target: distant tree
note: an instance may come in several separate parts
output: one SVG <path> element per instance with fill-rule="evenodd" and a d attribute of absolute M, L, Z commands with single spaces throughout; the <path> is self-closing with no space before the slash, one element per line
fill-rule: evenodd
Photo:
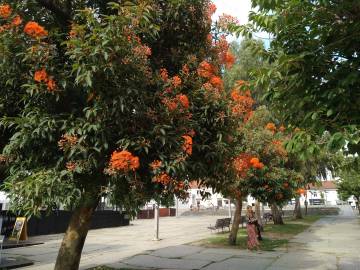
<path fill-rule="evenodd" d="M 344 163 L 342 168 L 339 173 L 340 178 L 337 182 L 338 190 L 340 199 L 346 201 L 353 195 L 356 200 L 359 213 L 360 214 L 359 204 L 360 200 L 360 167 L 359 163 L 358 158 L 350 157 L 344 158 Z"/>
<path fill-rule="evenodd" d="M 260 73 L 257 77 L 258 84 L 263 86 L 266 91 L 266 98 L 287 122 L 305 129 L 309 129 L 320 136 L 326 131 L 330 131 L 332 136 L 329 144 L 336 148 L 342 148 L 347 141 L 347 149 L 352 152 L 358 152 L 359 148 L 360 113 L 359 109 L 360 95 L 360 79 L 358 75 L 360 67 L 360 49 L 358 45 L 360 41 L 360 4 L 359 0 L 335 1 L 277 1 L 253 0 L 252 4 L 257 10 L 250 13 L 250 23 L 246 25 L 233 27 L 238 34 L 250 35 L 254 32 L 263 31 L 271 34 L 271 42 L 269 50 L 264 51 L 263 55 L 271 64 Z"/>
<path fill-rule="evenodd" d="M 264 45 L 261 40 L 249 39 L 245 39 L 240 42 L 235 41 L 231 43 L 230 49 L 235 58 L 235 62 L 233 66 L 229 69 L 224 72 L 224 84 L 226 89 L 230 91 L 235 84 L 237 80 L 251 81 L 255 79 L 254 73 L 267 65 L 265 60 L 262 55 L 258 53 L 260 51 L 264 49 Z M 259 103 L 264 93 L 262 88 L 255 88 L 252 94 L 253 98 Z"/>

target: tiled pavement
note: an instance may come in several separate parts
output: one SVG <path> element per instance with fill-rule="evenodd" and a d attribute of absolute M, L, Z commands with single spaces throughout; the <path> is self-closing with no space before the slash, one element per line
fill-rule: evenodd
<path fill-rule="evenodd" d="M 340 216 L 332 217 L 324 217 L 306 231 L 298 235 L 292 239 L 287 249 L 279 250 L 275 252 L 253 252 L 244 250 L 211 248 L 205 248 L 188 245 L 180 245 L 168 247 L 151 251 L 151 250 L 126 259 L 118 263 L 106 265 L 116 268 L 121 268 L 175 270 L 189 270 L 193 269 L 210 270 L 283 270 L 287 269 L 304 270 L 360 270 L 360 222 L 358 217 L 354 215 L 351 209 L 345 206 Z"/>
<path fill-rule="evenodd" d="M 359 219 L 348 207 L 344 206 L 341 216 L 324 217 L 307 230 L 293 238 L 287 249 L 271 252 L 252 252 L 244 250 L 232 249 L 204 248 L 185 244 L 208 237 L 211 233 L 205 228 L 219 217 L 204 216 L 198 217 L 161 218 L 161 241 L 152 241 L 154 226 L 153 220 L 142 220 L 135 221 L 133 226 L 95 230 L 90 231 L 84 248 L 81 263 L 81 269 L 87 269 L 94 266 L 107 265 L 116 268 L 121 268 L 175 270 L 189 270 L 193 269 L 210 270 L 278 270 L 292 269 L 299 270 L 360 270 L 360 224 Z M 45 242 L 45 244 L 28 248 L 6 249 L 7 254 L 22 256 L 35 262 L 34 266 L 22 268 L 28 270 L 52 270 L 60 243 L 62 235 L 40 237 L 34 240 Z"/>

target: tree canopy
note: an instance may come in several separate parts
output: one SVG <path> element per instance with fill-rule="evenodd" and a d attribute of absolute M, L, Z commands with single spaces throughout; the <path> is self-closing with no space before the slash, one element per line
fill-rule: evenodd
<path fill-rule="evenodd" d="M 5 185 L 14 209 L 28 215 L 37 214 L 40 209 L 50 209 L 61 206 L 74 211 L 68 230 L 64 237 L 55 269 L 77 269 L 92 214 L 101 196 L 111 196 L 113 201 L 131 210 L 153 198 L 157 200 L 166 199 L 174 194 L 183 197 L 189 180 L 200 179 L 209 185 L 219 188 L 224 184 L 222 175 L 227 155 L 225 135 L 231 127 L 228 123 L 228 103 L 220 71 L 230 64 L 232 59 L 228 54 L 228 44 L 223 36 L 211 36 L 211 16 L 215 9 L 209 1 L 135 1 L 108 4 L 102 1 L 60 1 L 56 4 L 51 1 L 1 2 L 0 9 L 1 30 L 0 35 L 0 55 L 1 127 L 4 132 L 3 153 L 0 161 L 7 166 L 7 177 Z"/>
<path fill-rule="evenodd" d="M 253 32 L 264 31 L 271 35 L 270 49 L 263 52 L 263 56 L 267 58 L 271 64 L 258 75 L 257 82 L 266 88 L 266 97 L 274 106 L 278 112 L 287 121 L 296 126 L 312 130 L 321 136 L 324 131 L 330 131 L 332 135 L 331 145 L 338 148 L 344 146 L 346 139 L 349 143 L 348 148 L 356 152 L 359 139 L 359 103 L 360 83 L 358 74 L 360 62 L 359 60 L 360 22 L 359 16 L 360 4 L 358 0 L 340 1 L 275 1 L 253 0 L 252 5 L 258 9 L 250 13 L 250 24 L 235 27 L 238 34 L 249 34 Z"/>

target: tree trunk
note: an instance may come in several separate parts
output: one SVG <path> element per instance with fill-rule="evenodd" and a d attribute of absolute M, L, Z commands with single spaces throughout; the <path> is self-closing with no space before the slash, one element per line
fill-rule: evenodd
<path fill-rule="evenodd" d="M 263 222 L 260 209 L 260 202 L 256 200 L 255 205 L 255 217 L 257 220 L 260 227 L 261 231 L 264 231 L 263 226 Z"/>
<path fill-rule="evenodd" d="M 273 220 L 274 224 L 279 225 L 283 225 L 284 223 L 280 212 L 276 204 L 272 204 L 271 206 L 271 210 L 273 218 Z"/>
<path fill-rule="evenodd" d="M 87 234 L 91 223 L 91 219 L 97 204 L 97 200 L 92 206 L 80 206 L 79 208 L 75 209 L 70 220 L 67 230 L 65 233 L 57 258 L 54 270 L 78 270 L 82 251 Z"/>
<path fill-rule="evenodd" d="M 300 199 L 301 198 L 297 197 L 295 199 L 295 206 L 294 213 L 295 219 L 300 219 L 304 218 L 302 217 L 301 208 Z"/>
<path fill-rule="evenodd" d="M 242 201 L 242 198 L 239 198 L 235 200 L 235 204 L 236 208 L 235 209 L 234 217 L 232 225 L 230 234 L 229 235 L 229 245 L 236 245 L 237 234 L 238 232 L 239 226 L 241 222 Z"/>

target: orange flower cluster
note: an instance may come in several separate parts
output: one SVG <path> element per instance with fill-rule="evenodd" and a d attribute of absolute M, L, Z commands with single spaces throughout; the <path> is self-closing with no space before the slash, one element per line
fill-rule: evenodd
<path fill-rule="evenodd" d="M 75 136 L 67 134 L 63 135 L 62 135 L 61 139 L 58 141 L 58 145 L 61 150 L 63 150 L 67 148 L 68 147 L 70 148 L 74 146 L 78 143 L 78 138 Z"/>
<path fill-rule="evenodd" d="M 182 147 L 183 151 L 187 153 L 189 155 L 193 154 L 192 153 L 192 148 L 193 142 L 192 137 L 191 137 L 188 135 L 183 135 L 182 137 L 184 140 L 183 146 Z"/>
<path fill-rule="evenodd" d="M 211 83 L 207 83 L 209 82 L 205 83 L 204 83 L 202 87 L 208 92 L 212 92 L 213 89 L 214 91 L 214 88 Z"/>
<path fill-rule="evenodd" d="M 135 46 L 132 50 L 133 52 L 135 57 L 139 59 L 146 60 L 152 53 L 151 48 L 145 45 L 141 45 L 141 44 L 137 46 Z"/>
<path fill-rule="evenodd" d="M 272 131 L 273 132 L 277 131 L 276 130 L 276 127 L 274 123 L 268 123 L 265 128 L 268 130 Z"/>
<path fill-rule="evenodd" d="M 221 36 L 220 39 L 215 42 L 215 49 L 218 55 L 220 63 L 230 68 L 235 61 L 235 57 L 233 56 L 229 50 L 229 44 L 227 41 L 225 36 Z"/>
<path fill-rule="evenodd" d="M 168 174 L 164 173 L 161 173 L 161 174 L 154 177 L 153 182 L 158 183 L 160 183 L 166 186 L 167 185 L 171 182 L 172 179 L 171 178 Z"/>
<path fill-rule="evenodd" d="M 14 17 L 12 21 L 12 25 L 15 26 L 19 26 L 22 22 L 22 20 L 20 16 L 18 15 Z"/>
<path fill-rule="evenodd" d="M 220 97 L 221 93 L 224 89 L 224 85 L 223 81 L 220 77 L 216 75 L 217 71 L 215 67 L 211 64 L 206 61 L 202 61 L 199 65 L 197 72 L 200 77 L 208 79 L 209 81 L 204 84 L 203 87 L 208 93 L 209 94 L 213 94 L 216 98 Z"/>
<path fill-rule="evenodd" d="M 6 19 L 11 15 L 12 11 L 11 7 L 9 6 L 11 5 L 6 4 L 4 5 L 0 5 L 0 17 Z"/>
<path fill-rule="evenodd" d="M 215 76 L 211 77 L 210 81 L 211 85 L 213 85 L 215 88 L 219 89 L 223 89 L 223 80 L 218 76 Z"/>
<path fill-rule="evenodd" d="M 185 75 L 189 75 L 190 71 L 189 67 L 186 63 L 185 65 L 183 65 L 182 69 L 182 73 Z"/>
<path fill-rule="evenodd" d="M 227 51 L 223 56 L 222 54 L 223 59 L 222 60 L 223 64 L 224 62 L 225 64 L 228 69 L 232 67 L 233 66 L 235 62 L 235 58 L 233 54 L 229 51 Z"/>
<path fill-rule="evenodd" d="M 260 162 L 258 158 L 254 157 L 252 159 L 251 157 L 250 163 L 253 168 L 259 169 L 263 169 L 264 165 L 262 162 Z"/>
<path fill-rule="evenodd" d="M 150 166 L 152 170 L 156 170 L 160 168 L 162 166 L 162 162 L 159 160 L 154 160 L 154 161 L 150 163 Z"/>
<path fill-rule="evenodd" d="M 233 167 L 235 170 L 238 176 L 242 178 L 246 177 L 246 175 L 251 165 L 250 161 L 251 157 L 250 155 L 246 153 L 242 153 L 233 160 Z"/>
<path fill-rule="evenodd" d="M 175 88 L 179 87 L 182 83 L 182 81 L 180 77 L 178 76 L 174 76 L 172 79 L 172 83 Z"/>
<path fill-rule="evenodd" d="M 187 96 L 183 94 L 179 94 L 178 96 L 177 94 L 177 98 L 181 104 L 185 109 L 188 109 L 189 107 L 189 100 Z"/>
<path fill-rule="evenodd" d="M 234 116 L 239 117 L 243 117 L 245 123 L 251 117 L 252 113 L 252 108 L 255 102 L 251 95 L 250 91 L 245 91 L 241 94 L 239 90 L 236 89 L 231 92 L 231 97 L 233 101 L 232 112 Z"/>
<path fill-rule="evenodd" d="M 40 69 L 42 70 L 37 70 L 34 74 L 34 80 L 39 83 L 46 83 L 47 87 L 47 89 L 51 92 L 55 90 L 56 86 L 56 85 L 55 81 L 51 78 L 50 79 L 45 69 Z"/>
<path fill-rule="evenodd" d="M 211 45 L 213 40 L 213 38 L 212 34 L 208 34 L 207 37 L 207 39 L 206 39 L 209 44 Z"/>
<path fill-rule="evenodd" d="M 200 63 L 198 68 L 197 71 L 199 76 L 205 78 L 211 78 L 215 72 L 215 67 L 206 61 L 204 61 Z"/>
<path fill-rule="evenodd" d="M 18 15 L 16 16 L 12 19 L 12 20 L 10 24 L 5 24 L 0 26 L 0 33 L 11 28 L 11 27 L 15 27 L 19 26 L 22 22 L 22 20 L 20 16 Z"/>
<path fill-rule="evenodd" d="M 284 132 L 286 129 L 282 124 L 279 128 L 280 133 L 281 132 Z"/>
<path fill-rule="evenodd" d="M 28 35 L 34 38 L 40 38 L 45 37 L 48 35 L 48 31 L 45 30 L 44 27 L 41 26 L 37 23 L 33 21 L 30 21 L 25 25 L 24 32 Z"/>
<path fill-rule="evenodd" d="M 210 15 L 212 15 L 216 12 L 217 8 L 215 4 L 211 2 L 210 3 L 208 7 L 208 11 Z"/>
<path fill-rule="evenodd" d="M 178 182 L 175 187 L 174 189 L 176 190 L 174 191 L 183 190 L 185 186 L 185 183 L 182 181 L 178 181 Z"/>
<path fill-rule="evenodd" d="M 123 150 L 121 151 L 117 151 L 113 152 L 113 153 L 110 160 L 110 168 L 114 170 L 120 171 L 127 172 L 131 170 L 134 171 L 140 167 L 140 165 L 139 158 L 135 156 L 131 153 L 129 151 Z"/>
<path fill-rule="evenodd" d="M 174 98 L 164 98 L 162 101 L 167 107 L 169 111 L 174 111 L 177 109 L 183 110 L 184 109 L 188 109 L 190 105 L 189 102 L 189 100 L 187 96 L 183 94 L 179 94 Z"/>
<path fill-rule="evenodd" d="M 161 68 L 160 71 L 160 76 L 165 83 L 168 79 L 168 72 L 166 68 Z"/>
<path fill-rule="evenodd" d="M 283 142 L 279 140 L 275 140 L 273 141 L 272 142 L 272 143 L 275 148 L 276 153 L 280 155 L 281 156 L 287 156 L 287 152 L 284 147 L 283 144 Z"/>
<path fill-rule="evenodd" d="M 77 163 L 72 161 L 66 163 L 66 167 L 68 171 L 75 171 L 76 167 L 77 167 Z"/>
<path fill-rule="evenodd" d="M 299 195 L 304 195 L 305 193 L 305 189 L 301 188 L 297 189 L 296 193 Z"/>
<path fill-rule="evenodd" d="M 218 25 L 221 29 L 226 30 L 228 30 L 228 27 L 233 24 L 237 25 L 238 23 L 239 25 L 239 20 L 235 17 L 224 13 L 220 16 L 219 17 L 218 21 Z"/>

